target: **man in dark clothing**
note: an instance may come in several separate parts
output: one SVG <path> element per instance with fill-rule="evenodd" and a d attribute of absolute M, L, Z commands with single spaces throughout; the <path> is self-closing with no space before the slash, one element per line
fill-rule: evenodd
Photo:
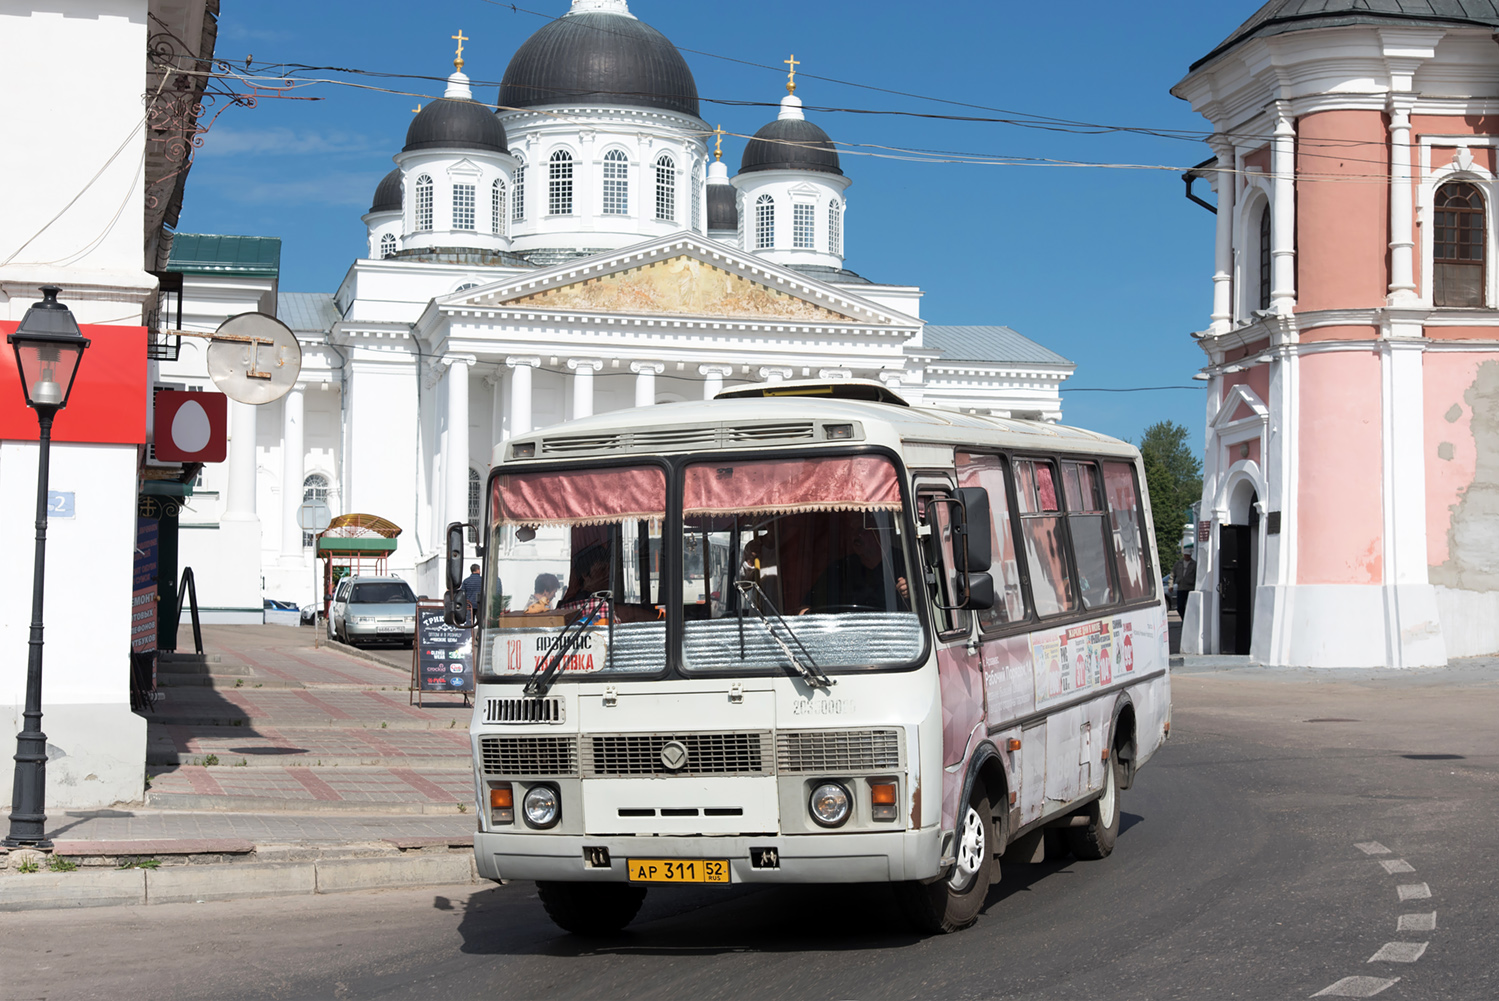
<path fill-rule="evenodd" d="M 461 585 L 461 589 L 473 615 L 477 616 L 482 584 L 482 577 L 480 573 L 480 565 L 476 563 L 471 565 L 471 574 L 464 579 Z"/>
<path fill-rule="evenodd" d="M 1172 573 L 1176 596 L 1178 615 L 1184 617 L 1188 594 L 1195 589 L 1196 563 L 1191 550 L 1183 548 L 1181 557 L 1174 566 Z"/>
<path fill-rule="evenodd" d="M 857 529 L 851 541 L 852 552 L 829 565 L 809 591 L 800 613 L 834 610 L 853 611 L 895 611 L 908 609 L 909 588 L 906 579 L 886 565 L 886 546 L 877 530 L 865 527 Z"/>

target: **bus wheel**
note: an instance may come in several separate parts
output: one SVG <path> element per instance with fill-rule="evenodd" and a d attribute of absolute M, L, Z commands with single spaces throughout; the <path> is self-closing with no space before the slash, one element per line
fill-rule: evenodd
<path fill-rule="evenodd" d="M 619 932 L 637 915 L 646 895 L 645 888 L 626 883 L 586 883 L 538 881 L 538 895 L 549 917 L 561 928 L 576 935 L 591 937 L 607 936 Z"/>
<path fill-rule="evenodd" d="M 1116 757 L 1111 754 L 1105 777 L 1105 785 L 1102 795 L 1082 811 L 1089 820 L 1087 827 L 1068 828 L 1066 832 L 1072 853 L 1081 860 L 1098 860 L 1109 856 L 1114 848 L 1120 824 L 1119 785 L 1119 768 Z"/>
<path fill-rule="evenodd" d="M 897 892 L 907 916 L 920 931 L 930 934 L 951 933 L 968 927 L 976 921 L 991 883 L 992 860 L 997 849 L 992 814 L 986 792 L 981 783 L 976 782 L 956 833 L 955 864 L 947 875 L 928 882 L 913 881 L 897 884 Z"/>

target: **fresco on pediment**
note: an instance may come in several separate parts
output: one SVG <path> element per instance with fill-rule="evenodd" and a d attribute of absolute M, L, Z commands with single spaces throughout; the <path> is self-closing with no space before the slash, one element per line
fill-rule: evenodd
<path fill-rule="evenodd" d="M 852 318 L 689 257 L 681 256 L 507 301 L 506 305 L 595 312 L 661 314 L 849 322 Z"/>

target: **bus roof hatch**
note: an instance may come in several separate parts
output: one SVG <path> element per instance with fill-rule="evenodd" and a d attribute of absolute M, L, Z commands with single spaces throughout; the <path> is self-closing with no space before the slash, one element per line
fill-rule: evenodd
<path fill-rule="evenodd" d="M 900 406 L 910 406 L 907 401 L 880 382 L 862 379 L 820 380 L 797 380 L 739 386 L 720 391 L 714 399 L 776 398 L 783 397 L 811 397 L 884 403 Z"/>

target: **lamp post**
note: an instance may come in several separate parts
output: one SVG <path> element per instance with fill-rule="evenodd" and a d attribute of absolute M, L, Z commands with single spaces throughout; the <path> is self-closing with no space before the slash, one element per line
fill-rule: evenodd
<path fill-rule="evenodd" d="M 43 656 L 43 595 L 51 428 L 56 413 L 66 407 L 81 356 L 91 342 L 82 336 L 71 311 L 57 300 L 58 286 L 42 286 L 44 301 L 31 305 L 16 331 L 6 338 L 13 347 L 27 405 L 36 410 L 39 422 L 38 477 L 32 611 L 23 727 L 17 738 L 9 835 L 0 843 L 7 847 L 51 847 L 45 835 L 45 790 L 46 736 L 40 729 Z"/>

